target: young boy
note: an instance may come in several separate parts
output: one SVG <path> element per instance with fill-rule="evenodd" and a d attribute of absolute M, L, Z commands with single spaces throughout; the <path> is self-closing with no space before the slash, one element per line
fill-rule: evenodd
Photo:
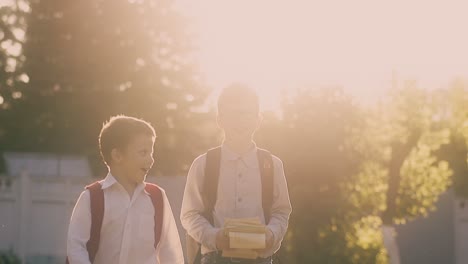
<path fill-rule="evenodd" d="M 207 196 L 209 183 L 205 182 L 209 168 L 206 164 L 210 152 L 204 154 L 195 159 L 189 171 L 182 204 L 181 217 L 182 224 L 189 236 L 201 244 L 201 264 L 222 263 L 242 263 L 247 264 L 272 263 L 272 256 L 280 247 L 283 238 L 286 232 L 291 208 L 286 181 L 281 160 L 267 152 L 270 158 L 271 165 L 261 165 L 260 153 L 266 153 L 257 147 L 253 140 L 253 135 L 260 123 L 261 119 L 259 112 L 259 100 L 255 91 L 241 84 L 235 84 L 224 88 L 218 100 L 218 112 L 217 121 L 225 136 L 223 144 L 218 148 L 220 157 L 214 171 L 219 174 L 214 187 L 215 198 Z M 222 251 L 230 249 L 229 240 L 223 229 L 224 221 L 229 218 L 258 218 L 266 227 L 266 248 L 258 251 L 258 258 L 252 259 L 222 257 Z M 270 204 L 264 202 L 269 198 L 264 188 L 263 169 L 272 168 L 272 199 Z M 207 205 L 210 199 L 215 199 L 213 206 Z"/>
<path fill-rule="evenodd" d="M 119 115 L 111 118 L 108 122 L 104 124 L 99 136 L 99 146 L 102 157 L 109 170 L 105 179 L 87 187 L 80 196 L 76 204 L 71 217 L 68 234 L 67 249 L 68 263 L 73 264 L 82 264 L 87 263 L 101 264 L 118 263 L 123 264 L 134 263 L 149 264 L 160 263 L 164 264 L 169 263 L 183 264 L 184 260 L 178 232 L 170 206 L 164 190 L 154 185 L 145 182 L 146 175 L 154 163 L 153 154 L 153 148 L 156 136 L 154 129 L 150 124 L 140 119 Z M 99 203 L 99 199 L 91 197 L 93 193 L 101 194 L 101 206 L 97 211 L 95 205 Z M 99 214 L 101 219 L 96 221 Z"/>

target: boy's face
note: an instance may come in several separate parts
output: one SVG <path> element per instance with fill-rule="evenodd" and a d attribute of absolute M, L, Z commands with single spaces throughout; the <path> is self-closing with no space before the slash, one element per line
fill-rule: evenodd
<path fill-rule="evenodd" d="M 240 141 L 251 141 L 255 131 L 258 127 L 260 123 L 260 117 L 257 105 L 253 103 L 237 102 L 239 103 L 230 103 L 224 106 L 220 112 L 218 116 L 218 125 L 224 130 L 225 136 L 227 140 Z"/>
<path fill-rule="evenodd" d="M 142 134 L 136 136 L 131 140 L 126 148 L 120 151 L 120 160 L 119 162 L 121 167 L 125 173 L 125 176 L 129 182 L 138 184 L 144 181 L 148 172 L 151 168 L 154 162 L 153 154 L 154 144 L 154 138 L 151 136 Z"/>

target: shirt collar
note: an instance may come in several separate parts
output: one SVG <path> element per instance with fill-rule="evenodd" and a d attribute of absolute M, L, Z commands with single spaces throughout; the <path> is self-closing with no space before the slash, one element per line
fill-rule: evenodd
<path fill-rule="evenodd" d="M 105 178 L 102 183 L 102 189 L 104 189 L 108 188 L 116 183 L 117 183 L 117 181 L 114 177 L 109 171 L 107 175 Z"/>
<path fill-rule="evenodd" d="M 105 178 L 102 183 L 102 189 L 105 189 L 110 187 L 115 184 L 120 184 L 110 172 L 109 171 L 107 175 Z M 136 187 L 135 191 L 140 191 L 140 189 L 144 189 L 145 183 L 141 183 Z"/>
<path fill-rule="evenodd" d="M 257 154 L 257 147 L 255 143 L 253 142 L 251 147 L 248 152 L 247 152 L 242 155 L 236 153 L 231 149 L 224 143 L 222 144 L 221 151 L 221 157 L 222 161 L 234 161 L 239 160 L 243 161 L 246 166 L 252 168 L 257 168 L 259 167 L 258 163 Z"/>

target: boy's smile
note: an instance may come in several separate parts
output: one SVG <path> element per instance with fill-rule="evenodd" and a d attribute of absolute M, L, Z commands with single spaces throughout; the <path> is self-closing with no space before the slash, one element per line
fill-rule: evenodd
<path fill-rule="evenodd" d="M 122 168 L 125 173 L 125 177 L 128 182 L 138 184 L 144 181 L 147 174 L 151 168 L 154 162 L 153 154 L 154 142 L 154 138 L 150 136 L 142 134 L 137 136 L 132 140 L 131 140 L 126 149 L 122 151 L 122 159 L 120 164 Z"/>

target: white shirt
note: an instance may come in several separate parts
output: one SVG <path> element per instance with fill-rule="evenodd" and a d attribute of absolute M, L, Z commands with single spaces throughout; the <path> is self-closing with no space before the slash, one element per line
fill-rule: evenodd
<path fill-rule="evenodd" d="M 199 156 L 193 163 L 189 171 L 181 211 L 181 217 L 182 225 L 193 238 L 202 244 L 202 254 L 216 250 L 216 232 L 223 227 L 225 218 L 236 218 L 257 217 L 265 224 L 264 213 L 262 206 L 262 192 L 260 171 L 257 156 L 257 149 L 255 145 L 251 151 L 241 156 L 230 150 L 227 146 L 223 145 L 221 151 L 221 161 L 216 203 L 214 207 L 214 228 L 202 215 L 204 207 L 200 191 L 203 187 L 203 183 L 206 159 L 206 154 Z M 282 163 L 280 159 L 273 156 L 274 175 L 273 184 L 273 201 L 270 221 L 267 226 L 272 232 L 274 236 L 273 247 L 260 253 L 260 257 L 269 257 L 280 248 L 281 242 L 287 230 L 289 216 L 292 210 Z"/>
<path fill-rule="evenodd" d="M 102 184 L 104 195 L 105 208 L 100 239 L 100 244 L 93 264 L 127 264 L 131 263 L 146 264 L 183 264 L 184 260 L 178 232 L 171 208 L 164 190 L 162 190 L 164 214 L 163 219 L 162 233 L 157 249 L 154 248 L 154 208 L 150 196 L 144 189 L 144 183 L 138 185 L 131 198 L 121 184 L 109 173 Z M 90 192 L 86 189 L 80 196 L 76 204 L 71 217 L 68 233 L 67 248 L 67 254 L 70 264 L 90 264 L 86 244 L 90 237 L 91 220 L 90 203 Z"/>

